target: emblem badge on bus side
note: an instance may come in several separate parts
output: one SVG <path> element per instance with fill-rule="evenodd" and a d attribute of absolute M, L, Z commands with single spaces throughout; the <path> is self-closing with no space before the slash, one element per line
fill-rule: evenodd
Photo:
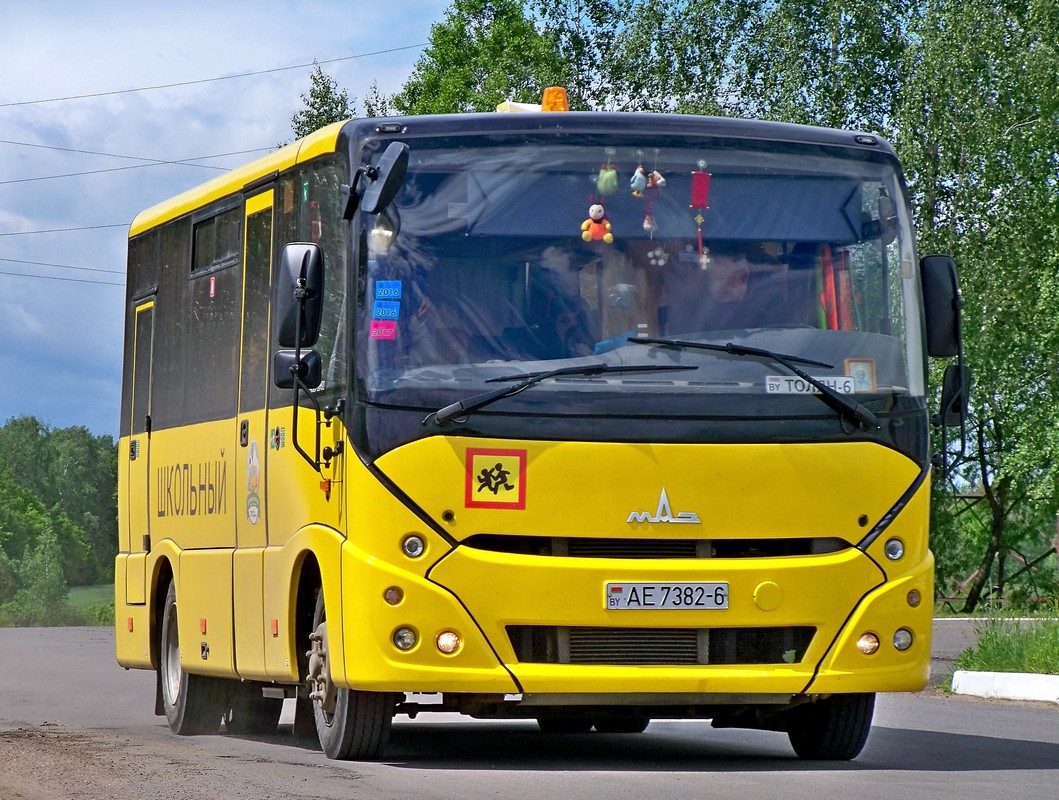
<path fill-rule="evenodd" d="M 679 512 L 674 516 L 672 512 L 670 503 L 664 486 L 660 494 L 658 506 L 654 515 L 646 511 L 634 511 L 627 517 L 627 522 L 669 523 L 688 524 L 701 524 L 697 512 Z"/>

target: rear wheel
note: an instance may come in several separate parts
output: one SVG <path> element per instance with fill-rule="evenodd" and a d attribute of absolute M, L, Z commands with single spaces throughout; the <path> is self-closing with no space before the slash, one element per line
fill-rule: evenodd
<path fill-rule="evenodd" d="M 650 723 L 650 719 L 645 717 L 630 716 L 628 717 L 605 717 L 599 718 L 594 721 L 594 726 L 597 732 L 602 733 L 640 733 L 644 732 Z"/>
<path fill-rule="evenodd" d="M 163 609 L 159 636 L 160 682 L 164 710 L 170 729 L 181 735 L 217 732 L 226 709 L 227 682 L 220 679 L 190 674 L 183 670 L 180 661 L 180 648 L 175 583 L 170 581 Z"/>
<path fill-rule="evenodd" d="M 787 729 L 790 742 L 799 757 L 812 760 L 851 760 L 861 752 L 869 735 L 874 709 L 875 693 L 859 694 L 837 694 L 813 703 L 808 703 L 791 711 Z"/>
<path fill-rule="evenodd" d="M 379 757 L 388 742 L 395 708 L 393 693 L 368 692 L 337 687 L 331 679 L 326 613 L 322 589 L 317 596 L 308 656 L 308 683 L 317 733 L 321 747 L 328 758 L 339 759 L 366 760 Z"/>

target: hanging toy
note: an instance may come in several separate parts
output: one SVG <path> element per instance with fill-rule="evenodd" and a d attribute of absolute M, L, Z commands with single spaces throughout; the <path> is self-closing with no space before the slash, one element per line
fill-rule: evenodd
<path fill-rule="evenodd" d="M 709 262 L 709 256 L 703 245 L 702 225 L 705 219 L 703 212 L 708 209 L 709 189 L 711 174 L 705 171 L 706 163 L 703 159 L 698 162 L 699 170 L 691 172 L 691 201 L 689 207 L 698 210 L 693 220 L 697 223 L 698 239 L 698 255 L 701 268 L 706 269 Z"/>
<path fill-rule="evenodd" d="M 614 163 L 607 162 L 602 165 L 598 174 L 596 182 L 596 187 L 599 194 L 602 197 L 615 194 L 618 189 L 618 175 Z"/>
<path fill-rule="evenodd" d="M 600 241 L 609 244 L 613 243 L 614 237 L 611 231 L 611 224 L 606 215 L 601 197 L 599 202 L 593 202 L 589 208 L 589 218 L 582 223 L 582 239 L 587 242 Z"/>
<path fill-rule="evenodd" d="M 647 184 L 647 177 L 642 164 L 637 166 L 630 180 L 630 189 L 633 197 L 643 197 Z"/>
<path fill-rule="evenodd" d="M 662 188 L 666 183 L 665 179 L 657 170 L 653 170 L 647 177 L 644 192 L 646 199 L 644 210 L 644 221 L 643 225 L 644 229 L 653 238 L 654 233 L 657 229 L 657 225 L 654 217 L 654 208 L 656 199 Z"/>

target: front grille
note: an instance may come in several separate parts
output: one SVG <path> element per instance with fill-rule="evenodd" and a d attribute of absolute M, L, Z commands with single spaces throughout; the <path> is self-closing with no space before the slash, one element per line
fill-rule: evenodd
<path fill-rule="evenodd" d="M 650 665 L 744 665 L 798 663 L 803 659 L 817 630 L 810 626 L 794 627 L 686 629 L 660 628 L 613 628 L 513 625 L 506 629 L 519 662 L 530 663 L 645 666 Z"/>
<path fill-rule="evenodd" d="M 788 539 L 711 539 L 558 537 L 492 534 L 477 534 L 464 541 L 463 546 L 486 551 L 513 554 L 583 558 L 638 559 L 684 559 L 789 557 L 835 553 L 851 547 L 847 541 L 831 537 Z"/>

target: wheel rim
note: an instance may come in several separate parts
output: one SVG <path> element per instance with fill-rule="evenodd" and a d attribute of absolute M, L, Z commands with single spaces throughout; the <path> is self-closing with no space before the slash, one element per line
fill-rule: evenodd
<path fill-rule="evenodd" d="M 179 695 L 182 676 L 182 669 L 180 665 L 180 653 L 177 626 L 177 617 L 175 603 L 169 607 L 163 632 L 164 640 L 164 650 L 162 654 L 164 674 L 162 683 L 166 701 L 171 706 L 176 706 Z"/>
<path fill-rule="evenodd" d="M 307 681 L 312 701 L 316 710 L 322 717 L 324 723 L 329 727 L 333 724 L 337 705 L 337 688 L 332 681 L 329 666 L 327 624 L 324 619 L 317 626 L 310 638 L 311 648 L 308 654 L 309 660 L 309 673 Z"/>

